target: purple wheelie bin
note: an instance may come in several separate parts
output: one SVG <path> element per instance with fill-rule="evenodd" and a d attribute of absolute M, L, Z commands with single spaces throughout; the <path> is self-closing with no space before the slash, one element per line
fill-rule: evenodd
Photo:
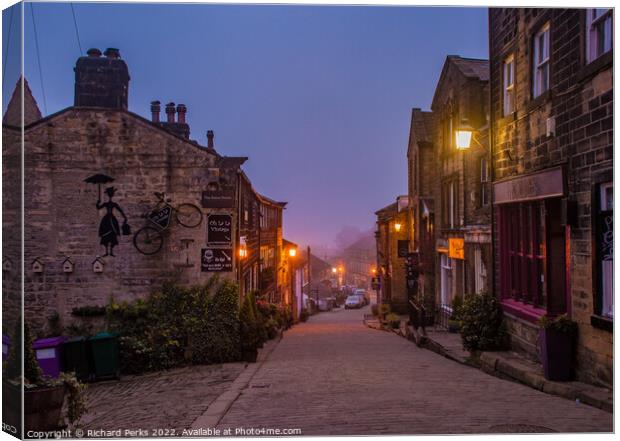
<path fill-rule="evenodd" d="M 61 371 L 61 347 L 66 338 L 62 336 L 58 337 L 54 337 L 41 339 L 36 340 L 33 344 L 33 349 L 35 350 L 36 358 L 42 370 L 44 375 L 55 378 L 57 378 Z"/>

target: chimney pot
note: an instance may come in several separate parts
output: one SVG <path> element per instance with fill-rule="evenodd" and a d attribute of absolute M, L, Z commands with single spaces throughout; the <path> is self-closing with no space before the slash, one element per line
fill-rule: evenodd
<path fill-rule="evenodd" d="M 120 58 L 120 53 L 119 49 L 115 48 L 107 48 L 104 53 L 104 55 L 108 58 L 112 59 L 116 59 Z"/>
<path fill-rule="evenodd" d="M 208 144 L 207 147 L 213 149 L 214 147 L 214 134 L 213 130 L 208 130 L 207 133 Z"/>
<path fill-rule="evenodd" d="M 160 120 L 160 109 L 161 111 L 160 101 L 152 101 L 151 104 L 152 122 L 159 122 Z"/>
<path fill-rule="evenodd" d="M 178 116 L 177 121 L 178 123 L 182 123 L 184 124 L 186 123 L 185 116 L 187 111 L 187 107 L 183 104 L 178 104 L 176 108 Z"/>
<path fill-rule="evenodd" d="M 100 57 L 102 53 L 101 52 L 99 49 L 95 48 L 92 48 L 87 51 L 87 55 L 90 57 L 92 57 L 96 58 Z"/>
<path fill-rule="evenodd" d="M 165 110 L 167 117 L 167 122 L 170 123 L 174 123 L 175 121 L 175 103 L 173 102 L 169 102 L 171 103 L 166 104 Z"/>

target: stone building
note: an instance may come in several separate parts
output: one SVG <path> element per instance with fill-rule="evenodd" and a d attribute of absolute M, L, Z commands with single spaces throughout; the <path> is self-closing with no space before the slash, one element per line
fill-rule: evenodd
<path fill-rule="evenodd" d="M 493 9 L 489 10 L 490 38 L 490 112 L 493 160 L 495 290 L 501 301 L 509 327 L 513 348 L 536 358 L 539 317 L 568 313 L 579 325 L 576 367 L 578 379 L 608 386 L 612 385 L 613 351 L 613 59 L 612 43 L 613 9 Z"/>
<path fill-rule="evenodd" d="M 418 251 L 420 265 L 418 269 L 418 295 L 425 300 L 427 306 L 434 308 L 435 300 L 435 263 L 436 259 L 435 242 L 435 215 L 434 211 L 435 197 L 435 190 L 438 186 L 439 173 L 436 164 L 436 150 L 433 141 L 433 136 L 435 128 L 435 120 L 432 112 L 423 111 L 415 107 L 412 111 L 409 140 L 407 153 L 408 163 L 408 188 L 409 200 L 407 230 L 410 247 L 410 251 Z"/>
<path fill-rule="evenodd" d="M 404 195 L 398 197 L 395 202 L 375 212 L 377 219 L 377 228 L 375 234 L 377 250 L 377 275 L 380 285 L 377 303 L 390 305 L 392 310 L 403 314 L 408 312 L 408 294 L 406 282 L 405 261 L 409 248 L 408 234 L 406 228 L 408 217 L 407 209 L 408 205 L 408 196 Z"/>
<path fill-rule="evenodd" d="M 342 263 L 344 271 L 344 283 L 350 285 L 365 289 L 370 288 L 370 280 L 372 276 L 372 270 L 375 266 L 376 262 L 376 244 L 371 230 L 362 237 L 346 247 L 342 252 L 338 259 Z"/>
<path fill-rule="evenodd" d="M 435 123 L 432 140 L 439 169 L 434 193 L 435 233 L 437 257 L 436 262 L 436 303 L 449 310 L 454 298 L 466 295 L 490 291 L 491 243 L 489 179 L 488 114 L 488 61 L 451 55 L 446 58 L 434 95 L 431 107 Z M 457 141 L 457 131 L 473 131 L 473 138 L 467 148 L 459 148 Z"/>
<path fill-rule="evenodd" d="M 25 185 L 24 192 L 24 285 L 25 317 L 37 331 L 45 332 L 49 319 L 57 315 L 64 326 L 71 324 L 73 308 L 88 306 L 103 306 L 111 300 L 122 301 L 144 296 L 168 279 L 183 284 L 201 284 L 214 274 L 236 280 L 240 268 L 238 254 L 240 232 L 238 211 L 239 169 L 243 158 L 226 158 L 214 149 L 212 132 L 206 147 L 191 139 L 184 105 L 166 104 L 166 121 L 159 118 L 161 107 L 157 100 L 151 104 L 151 121 L 128 110 L 129 69 L 117 49 L 108 49 L 104 54 L 92 48 L 87 55 L 78 59 L 75 68 L 75 105 L 42 118 L 28 87 L 24 88 L 25 124 L 23 128 Z M 14 99 L 9 105 L 3 121 L 3 173 L 4 177 L 3 200 L 5 241 L 3 247 L 4 257 L 16 261 L 6 265 L 6 274 L 19 278 L 20 236 L 6 232 L 19 231 L 18 216 L 22 191 L 19 180 L 11 178 L 18 170 L 22 146 L 21 121 L 15 107 L 21 105 L 21 99 Z M 18 283 L 3 292 L 3 300 L 18 295 Z M 281 211 L 275 210 L 274 221 L 281 232 Z"/>

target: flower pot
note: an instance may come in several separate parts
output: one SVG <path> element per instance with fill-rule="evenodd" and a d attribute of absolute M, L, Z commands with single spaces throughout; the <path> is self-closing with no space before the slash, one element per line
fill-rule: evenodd
<path fill-rule="evenodd" d="M 59 427 L 61 412 L 65 394 L 65 385 L 48 387 L 41 387 L 29 389 L 25 389 L 24 396 L 24 425 L 26 433 L 29 431 L 46 431 L 57 430 Z M 4 422 L 19 429 L 21 425 L 21 385 L 3 381 L 3 406 Z"/>
<path fill-rule="evenodd" d="M 543 368 L 545 378 L 549 380 L 562 381 L 567 381 L 571 380 L 572 374 L 573 348 L 573 336 L 567 333 L 559 332 L 557 330 L 542 328 L 539 337 L 541 353 L 541 361 Z"/>
<path fill-rule="evenodd" d="M 21 385 L 12 383 L 6 380 L 3 380 L 2 402 L 3 422 L 4 430 L 13 435 L 21 438 L 21 410 L 22 404 Z"/>

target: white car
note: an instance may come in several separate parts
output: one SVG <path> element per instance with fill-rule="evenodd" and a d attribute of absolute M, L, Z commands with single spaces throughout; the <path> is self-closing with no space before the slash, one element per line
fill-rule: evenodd
<path fill-rule="evenodd" d="M 363 297 L 358 295 L 351 295 L 346 298 L 345 303 L 345 309 L 356 309 L 360 308 L 364 306 L 363 302 Z"/>
<path fill-rule="evenodd" d="M 370 298 L 368 293 L 363 289 L 356 289 L 353 294 L 353 295 L 357 295 L 362 297 L 363 299 L 363 304 L 366 305 L 370 303 Z"/>

